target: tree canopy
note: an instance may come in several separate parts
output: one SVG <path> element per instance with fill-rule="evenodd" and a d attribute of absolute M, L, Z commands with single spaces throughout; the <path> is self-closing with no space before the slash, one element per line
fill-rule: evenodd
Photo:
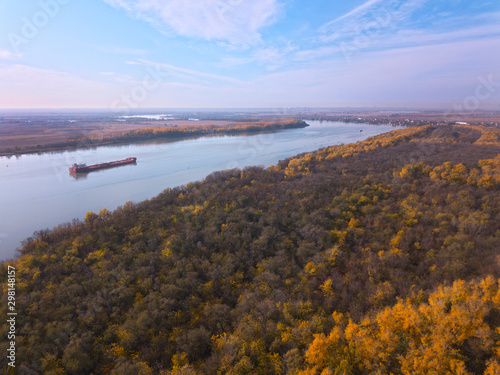
<path fill-rule="evenodd" d="M 17 330 L 18 370 L 23 373 L 66 374 L 496 374 L 500 373 L 500 267 L 498 250 L 500 246 L 500 130 L 476 126 L 424 126 L 398 130 L 353 144 L 330 147 L 284 160 L 268 169 L 254 167 L 216 172 L 201 181 L 165 191 L 157 197 L 140 203 L 128 202 L 113 212 L 87 213 L 84 221 L 37 233 L 25 242 L 18 260 L 0 264 L 4 276 L 9 264 L 17 268 Z M 6 302 L 7 286 L 4 282 L 1 299 Z M 0 349 L 7 352 L 6 340 L 0 342 Z M 6 333 L 9 325 L 4 320 L 1 330 Z M 6 356 L 2 357 L 2 368 L 7 368 Z M 0 313 L 6 316 L 6 306 L 2 304 Z"/>

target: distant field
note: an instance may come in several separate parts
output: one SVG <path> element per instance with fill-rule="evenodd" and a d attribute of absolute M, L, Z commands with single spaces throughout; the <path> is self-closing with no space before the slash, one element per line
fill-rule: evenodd
<path fill-rule="evenodd" d="M 87 122 L 83 121 L 71 122 L 67 121 L 63 122 L 50 122 L 46 120 L 26 122 L 27 121 L 4 121 L 0 123 L 0 155 L 5 154 L 7 149 L 23 150 L 56 143 L 64 142 L 70 139 L 95 136 L 99 138 L 106 138 L 122 132 L 147 128 L 160 128 L 177 126 L 180 127 L 194 127 L 212 125 L 219 127 L 226 127 L 230 124 L 234 124 L 234 121 L 222 121 L 202 120 L 198 121 L 182 120 L 164 120 L 158 121 L 148 120 L 146 121 L 138 120 L 123 122 L 112 121 L 106 122 Z"/>
<path fill-rule="evenodd" d="M 185 128 L 203 128 L 209 126 L 214 126 L 220 128 L 226 128 L 244 123 L 257 123 L 274 122 L 292 118 L 297 118 L 305 120 L 317 120 L 351 122 L 356 123 L 389 124 L 405 126 L 455 124 L 459 123 L 500 127 L 500 112 L 466 112 L 462 113 L 438 111 L 348 111 L 308 110 L 303 112 L 299 111 L 287 114 L 239 114 L 225 113 L 198 115 L 179 115 L 180 119 L 171 119 L 154 120 L 142 118 L 131 118 L 121 121 L 111 115 L 71 114 L 20 115 L 16 117 L 0 117 L 0 156 L 42 151 L 61 150 L 75 148 L 74 140 L 91 140 L 93 145 L 98 145 L 104 139 L 108 142 L 110 138 L 122 137 L 124 133 L 145 129 L 183 128 L 185 133 L 192 133 Z M 188 120 L 188 118 L 200 118 L 198 121 Z"/>

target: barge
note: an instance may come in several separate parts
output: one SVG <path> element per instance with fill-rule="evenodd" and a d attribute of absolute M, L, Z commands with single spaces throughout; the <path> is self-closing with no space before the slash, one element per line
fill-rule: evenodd
<path fill-rule="evenodd" d="M 97 164 L 88 166 L 84 163 L 75 163 L 68 169 L 72 173 L 85 173 L 102 169 L 109 168 L 122 165 L 136 163 L 136 157 L 130 157 L 123 160 Z"/>

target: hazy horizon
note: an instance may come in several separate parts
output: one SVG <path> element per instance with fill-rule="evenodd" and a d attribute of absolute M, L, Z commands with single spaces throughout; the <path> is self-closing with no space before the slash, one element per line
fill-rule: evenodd
<path fill-rule="evenodd" d="M 275 107 L 236 107 L 232 108 L 214 107 L 181 107 L 177 108 L 171 107 L 133 108 L 127 110 L 128 114 L 133 115 L 148 114 L 148 112 L 154 112 L 151 114 L 159 114 L 164 111 L 179 112 L 219 112 L 232 113 L 245 111 L 252 112 L 281 113 L 285 114 L 289 113 L 302 112 L 323 113 L 321 112 L 342 113 L 377 113 L 381 112 L 386 113 L 421 113 L 425 112 L 440 113 L 449 113 L 449 108 L 443 107 L 439 108 L 421 107 L 356 107 L 333 107 L 329 108 L 323 107 L 289 107 L 285 108 Z M 53 112 L 59 113 L 110 114 L 120 116 L 125 113 L 109 108 L 59 108 L 55 107 L 51 108 L 4 108 L 0 107 L 0 114 L 29 112 L 35 114 Z M 500 109 L 490 109 L 486 108 L 463 112 L 478 113 L 500 113 Z"/>

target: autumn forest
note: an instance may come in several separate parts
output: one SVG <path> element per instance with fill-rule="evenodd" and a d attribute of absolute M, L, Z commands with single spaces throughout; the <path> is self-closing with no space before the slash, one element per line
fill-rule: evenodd
<path fill-rule="evenodd" d="M 202 181 L 171 189 L 150 200 L 136 203 L 128 202 L 115 211 L 88 212 L 84 220 L 41 231 L 25 242 L 17 261 L 0 263 L 2 276 L 10 265 L 17 268 L 17 345 L 18 367 L 13 371 L 3 354 L 0 360 L 5 373 L 36 374 L 293 374 L 300 375 L 367 374 L 500 374 L 500 129 L 467 125 L 429 125 L 403 128 L 357 143 L 330 147 L 293 157 L 268 168 L 253 167 L 215 172 Z M 0 341 L 1 352 L 7 352 L 8 341 Z M 1 299 L 6 300 L 7 286 L 4 282 Z M 2 319 L 2 332 L 8 332 L 8 323 Z M 1 313 L 5 318 L 8 309 L 2 302 Z"/>

